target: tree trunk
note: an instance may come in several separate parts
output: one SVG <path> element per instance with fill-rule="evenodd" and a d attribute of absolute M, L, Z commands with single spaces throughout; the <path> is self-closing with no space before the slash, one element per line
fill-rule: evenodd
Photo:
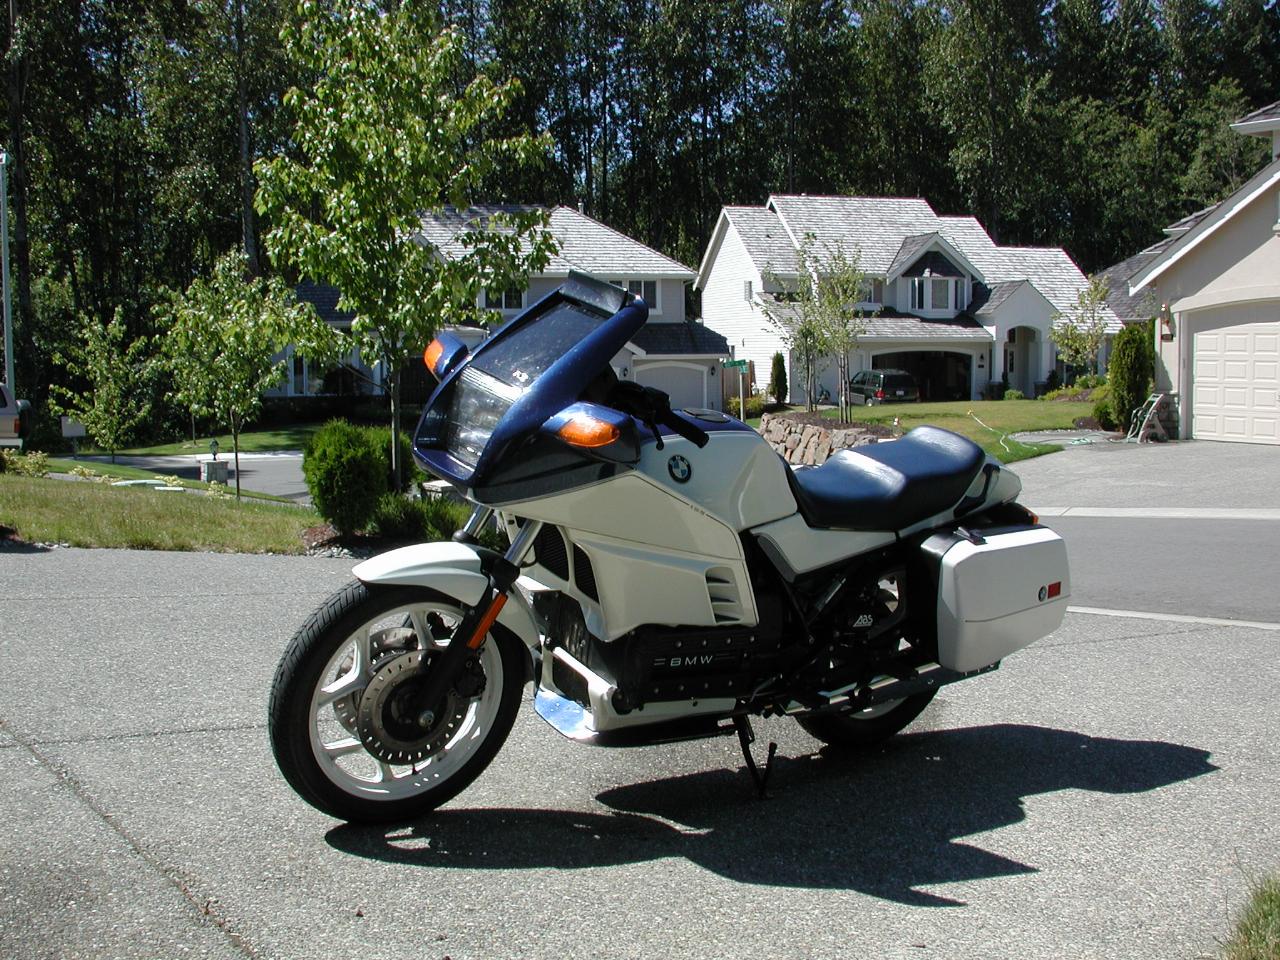
<path fill-rule="evenodd" d="M 239 136 L 242 219 L 242 237 L 248 272 L 251 277 L 257 277 L 260 272 L 256 239 L 256 220 L 253 202 L 254 186 L 244 59 L 243 0 L 237 0 L 235 22 L 237 116 Z"/>
<path fill-rule="evenodd" d="M 392 491 L 399 494 L 402 489 L 402 482 L 399 445 L 400 423 L 400 378 L 398 370 L 388 357 L 387 362 L 389 372 L 387 380 L 391 409 L 391 457 Z"/>
<path fill-rule="evenodd" d="M 240 461 L 239 460 L 239 434 L 241 424 L 233 413 L 230 418 L 230 426 L 232 434 L 234 457 L 234 464 L 236 484 L 236 497 L 238 503 L 241 499 Z"/>
<path fill-rule="evenodd" d="M 14 41 L 18 27 L 18 0 L 9 0 L 9 12 L 10 62 L 7 80 L 10 169 L 13 197 L 14 231 L 12 248 L 15 265 L 17 296 L 17 310 L 13 317 L 14 326 L 23 330 L 23 342 L 33 342 L 34 331 L 29 328 L 32 318 L 30 289 L 31 285 L 30 252 L 27 224 L 27 173 L 25 157 L 25 96 L 29 66 L 26 54 L 15 56 Z M 15 379 L 19 378 L 15 364 Z"/>

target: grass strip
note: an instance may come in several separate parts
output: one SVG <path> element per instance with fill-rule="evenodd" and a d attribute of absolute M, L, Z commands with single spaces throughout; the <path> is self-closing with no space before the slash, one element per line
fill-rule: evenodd
<path fill-rule="evenodd" d="M 1280 960 L 1280 876 L 1270 876 L 1254 883 L 1250 900 L 1239 916 L 1234 930 L 1229 940 L 1223 946 L 1222 955 L 1225 960 Z"/>
<path fill-rule="evenodd" d="M 73 546 L 192 551 L 299 554 L 305 551 L 301 536 L 303 529 L 323 522 L 313 510 L 255 502 L 244 503 L 189 494 L 161 493 L 149 489 L 119 488 L 101 484 L 0 475 L 0 524 L 14 529 L 26 541 L 67 543 Z"/>

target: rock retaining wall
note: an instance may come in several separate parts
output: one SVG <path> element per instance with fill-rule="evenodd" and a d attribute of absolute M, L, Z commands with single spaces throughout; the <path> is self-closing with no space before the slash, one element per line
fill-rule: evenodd
<path fill-rule="evenodd" d="M 820 465 L 835 451 L 877 442 L 877 437 L 866 429 L 854 426 L 836 429 L 829 429 L 812 424 L 796 422 L 777 415 L 766 414 L 762 417 L 759 430 L 769 444 L 792 465 Z"/>

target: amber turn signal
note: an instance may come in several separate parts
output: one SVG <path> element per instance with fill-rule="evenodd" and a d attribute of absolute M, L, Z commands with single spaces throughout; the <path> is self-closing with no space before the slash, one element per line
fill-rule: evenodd
<path fill-rule="evenodd" d="M 588 448 L 603 447 L 619 439 L 620 432 L 617 426 L 588 415 L 580 414 L 567 421 L 557 432 L 560 439 L 573 446 Z"/>
<path fill-rule="evenodd" d="M 424 363 L 428 369 L 434 374 L 436 371 L 436 367 L 444 351 L 444 344 L 438 339 L 434 339 L 425 350 L 423 355 Z"/>

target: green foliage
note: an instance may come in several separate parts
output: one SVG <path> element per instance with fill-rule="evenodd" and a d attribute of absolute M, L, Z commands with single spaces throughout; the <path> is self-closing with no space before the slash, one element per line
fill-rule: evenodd
<path fill-rule="evenodd" d="M 87 387 L 78 392 L 56 384 L 51 389 L 53 413 L 68 415 L 83 424 L 89 437 L 114 458 L 117 450 L 129 445 L 151 414 L 156 365 L 149 340 L 142 336 L 125 345 L 126 330 L 121 311 L 117 310 L 112 322 L 104 326 L 86 317 L 82 322 L 79 341 L 68 348 L 66 353 L 54 353 L 55 363 L 69 369 L 88 383 Z"/>
<path fill-rule="evenodd" d="M 776 290 L 786 291 L 785 297 L 764 299 L 761 305 L 765 316 L 793 357 L 799 360 L 804 379 L 807 410 L 812 412 L 817 393 L 816 382 L 819 369 L 831 356 L 835 358 L 840 386 L 840 417 L 843 422 L 848 420 L 847 383 L 849 378 L 848 359 L 864 329 L 862 311 L 856 306 L 862 298 L 865 276 L 860 267 L 858 253 L 845 250 L 839 243 L 819 245 L 810 234 L 802 240 L 798 252 L 798 274 L 793 277 L 766 271 L 765 283 Z"/>
<path fill-rule="evenodd" d="M 288 360 L 276 357 L 291 345 L 296 354 L 324 363 L 340 354 L 340 336 L 317 316 L 310 305 L 299 304 L 279 277 L 247 279 L 245 255 L 235 251 L 219 259 L 210 278 L 193 281 L 184 294 L 175 294 L 156 311 L 172 323 L 165 345 L 175 384 L 174 398 L 198 415 L 210 417 L 230 430 L 238 463 L 240 431 L 261 409 L 263 391 L 283 381 Z M 239 473 L 237 468 L 237 499 L 240 495 Z"/>
<path fill-rule="evenodd" d="M 379 454 L 386 467 L 388 489 L 395 490 L 395 480 L 392 470 L 393 459 L 391 454 L 392 432 L 389 427 L 363 427 L 367 441 Z M 411 439 L 407 433 L 400 433 L 398 437 L 398 448 L 399 462 L 406 464 L 412 464 L 412 450 Z"/>
<path fill-rule="evenodd" d="M 48 466 L 49 458 L 45 452 L 34 451 L 23 454 L 19 454 L 9 449 L 0 448 L 0 461 L 4 461 L 0 471 L 26 477 L 39 478 L 47 476 L 49 472 Z"/>
<path fill-rule="evenodd" d="M 746 410 L 745 417 L 740 409 L 741 403 L 737 396 L 731 397 L 727 402 L 728 413 L 741 420 L 758 418 L 763 415 L 765 406 L 765 397 L 758 395 L 746 396 L 745 405 Z"/>
<path fill-rule="evenodd" d="M 1089 277 L 1089 285 L 1078 293 L 1076 307 L 1068 313 L 1055 313 L 1051 331 L 1051 336 L 1064 362 L 1070 367 L 1087 367 L 1092 371 L 1096 368 L 1098 355 L 1106 336 L 1106 318 L 1104 314 L 1109 289 L 1106 279 L 1100 276 Z"/>
<path fill-rule="evenodd" d="M 1004 400 L 1022 400 L 1026 399 L 1025 394 L 1021 391 L 1015 388 L 1010 388 L 1005 391 L 1002 398 Z"/>
<path fill-rule="evenodd" d="M 1235 927 L 1230 938 L 1223 946 L 1222 954 L 1223 960 L 1274 960 L 1280 956 L 1280 876 L 1271 875 L 1251 882 L 1250 899 L 1237 918 Z"/>
<path fill-rule="evenodd" d="M 470 511 L 465 505 L 437 497 L 413 500 L 399 494 L 387 493 L 379 499 L 369 526 L 369 533 L 382 538 L 397 541 L 431 541 L 446 540 L 465 524 Z"/>
<path fill-rule="evenodd" d="M 786 403 L 788 396 L 788 388 L 786 367 L 784 355 L 780 352 L 775 352 L 771 360 L 771 367 L 770 380 L 765 394 L 773 398 L 774 403 L 781 404 Z"/>
<path fill-rule="evenodd" d="M 1154 322 L 1127 325 L 1115 338 L 1108 366 L 1108 372 L 1113 420 L 1122 428 L 1128 428 L 1133 411 L 1141 406 L 1150 392 L 1154 371 Z"/>
<path fill-rule="evenodd" d="M 1077 377 L 1074 382 L 1074 387 L 1078 390 L 1095 389 L 1107 383 L 1107 377 L 1103 374 L 1089 373 Z"/>
<path fill-rule="evenodd" d="M 342 420 L 333 420 L 323 426 L 310 440 L 304 452 L 303 474 L 314 505 L 318 512 L 341 533 L 353 533 L 364 529 L 374 516 L 380 498 L 389 490 L 388 475 L 389 448 L 380 448 L 368 429 L 359 427 Z"/>
<path fill-rule="evenodd" d="M 339 308 L 353 312 L 352 334 L 367 356 L 379 356 L 387 366 L 392 432 L 399 434 L 399 370 L 405 356 L 423 348 L 440 324 L 481 321 L 476 301 L 481 289 L 523 287 L 529 274 L 545 267 L 554 248 L 542 211 L 531 210 L 460 223 L 446 257 L 418 240 L 422 213 L 441 212 L 447 203 L 463 209 L 489 178 L 510 165 L 517 168 L 545 161 L 550 141 L 525 134 L 495 135 L 495 129 L 520 88 L 516 82 L 499 83 L 470 67 L 463 30 L 450 26 L 437 30 L 434 19 L 411 4 L 382 9 L 359 0 L 300 0 L 298 24 L 287 24 L 281 35 L 287 57 L 316 80 L 311 87 L 290 89 L 285 101 L 296 117 L 292 152 L 258 163 L 258 209 L 275 222 L 265 241 L 274 261 L 340 290 Z M 392 463 L 398 489 L 399 458 Z"/>
<path fill-rule="evenodd" d="M 1103 429 L 1110 430 L 1118 429 L 1121 425 L 1117 422 L 1114 416 L 1111 398 L 1111 390 L 1108 385 L 1104 384 L 1093 390 L 1091 397 L 1093 403 L 1092 412 L 1093 417 Z"/>

